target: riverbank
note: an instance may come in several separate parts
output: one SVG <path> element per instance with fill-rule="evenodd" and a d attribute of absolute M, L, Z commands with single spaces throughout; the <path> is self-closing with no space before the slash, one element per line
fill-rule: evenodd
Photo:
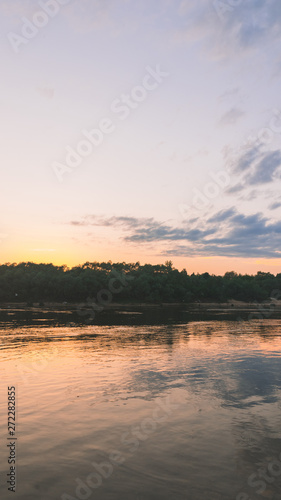
<path fill-rule="evenodd" d="M 102 311 L 107 310 L 128 312 L 146 309 L 178 309 L 178 308 L 192 311 L 213 311 L 217 310 L 220 311 L 247 310 L 272 309 L 281 310 L 281 300 L 269 300 L 262 302 L 246 302 L 234 300 L 232 300 L 225 302 L 210 302 L 174 303 L 134 303 L 130 302 L 126 303 L 111 303 L 101 307 Z M 85 310 L 93 310 L 93 304 L 85 302 L 68 303 L 66 302 L 47 302 L 41 303 L 36 302 L 32 303 L 7 302 L 0 304 L 0 311 L 13 311 L 56 312 L 65 312 Z"/>

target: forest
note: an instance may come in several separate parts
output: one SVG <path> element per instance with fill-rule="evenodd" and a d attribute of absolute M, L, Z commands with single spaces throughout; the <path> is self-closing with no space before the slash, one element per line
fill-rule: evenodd
<path fill-rule="evenodd" d="M 29 304 L 41 302 L 61 302 L 74 303 L 96 298 L 101 303 L 111 302 L 118 303 L 160 303 L 223 302 L 234 300 L 249 302 L 254 301 L 262 301 L 272 298 L 281 299 L 281 273 L 276 275 L 259 271 L 256 275 L 244 275 L 238 274 L 233 271 L 225 273 L 224 276 L 211 275 L 206 272 L 202 274 L 190 274 L 184 269 L 180 271 L 174 268 L 172 262 L 168 261 L 164 264 L 155 265 L 135 263 L 114 263 L 110 261 L 101 263 L 95 262 L 87 262 L 82 265 L 70 268 L 51 264 L 37 264 L 30 262 L 15 264 L 5 264 L 0 266 L 0 303 L 13 302 L 25 302 Z"/>

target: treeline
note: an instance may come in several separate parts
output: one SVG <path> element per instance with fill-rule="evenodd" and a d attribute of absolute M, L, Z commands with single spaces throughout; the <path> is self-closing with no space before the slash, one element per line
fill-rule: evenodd
<path fill-rule="evenodd" d="M 179 271 L 173 267 L 172 262 L 168 261 L 163 265 L 154 265 L 135 263 L 112 263 L 111 261 L 106 263 L 88 262 L 82 265 L 71 268 L 49 264 L 37 264 L 29 262 L 17 264 L 6 264 L 0 266 L 0 302 L 22 302 L 35 303 L 47 301 L 56 302 L 82 302 L 99 297 L 99 302 L 144 302 L 148 303 L 209 301 L 224 302 L 232 299 L 249 302 L 254 301 L 262 301 L 272 297 L 273 290 L 281 290 L 281 273 L 275 276 L 270 273 L 259 272 L 255 275 L 243 275 L 228 271 L 224 276 L 211 275 L 207 273 L 189 275 L 186 270 Z"/>

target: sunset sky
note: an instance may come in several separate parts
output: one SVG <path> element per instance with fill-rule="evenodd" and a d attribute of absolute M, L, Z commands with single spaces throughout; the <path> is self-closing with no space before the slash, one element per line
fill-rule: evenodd
<path fill-rule="evenodd" d="M 161 263 L 171 259 L 177 268 L 193 272 L 223 273 L 231 270 L 250 273 L 261 271 L 281 272 L 281 99 L 280 88 L 281 66 L 281 0 L 152 0 L 0 0 L 1 54 L 2 67 L 1 88 L 1 156 L 2 176 L 0 204 L 2 217 L 0 227 L 1 263 L 26 261 L 49 262 L 71 266 L 90 261 L 114 261 Z"/>

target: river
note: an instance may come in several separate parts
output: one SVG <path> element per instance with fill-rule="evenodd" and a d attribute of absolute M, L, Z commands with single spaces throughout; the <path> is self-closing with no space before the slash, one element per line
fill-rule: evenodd
<path fill-rule="evenodd" d="M 280 499 L 281 483 L 281 320 L 277 318 L 246 321 L 242 324 L 234 320 L 217 317 L 212 319 L 162 322 L 143 324 L 140 320 L 128 321 L 123 313 L 121 323 L 92 325 L 41 317 L 35 321 L 17 320 L 17 315 L 11 313 L 9 321 L 0 322 L 1 355 L 0 444 L 1 499 L 40 500 L 98 499 L 105 500 L 245 500 L 259 498 Z M 16 439 L 7 434 L 7 387 L 15 387 L 16 409 Z M 12 442 L 16 450 L 16 493 L 8 492 L 10 466 L 8 462 Z"/>

